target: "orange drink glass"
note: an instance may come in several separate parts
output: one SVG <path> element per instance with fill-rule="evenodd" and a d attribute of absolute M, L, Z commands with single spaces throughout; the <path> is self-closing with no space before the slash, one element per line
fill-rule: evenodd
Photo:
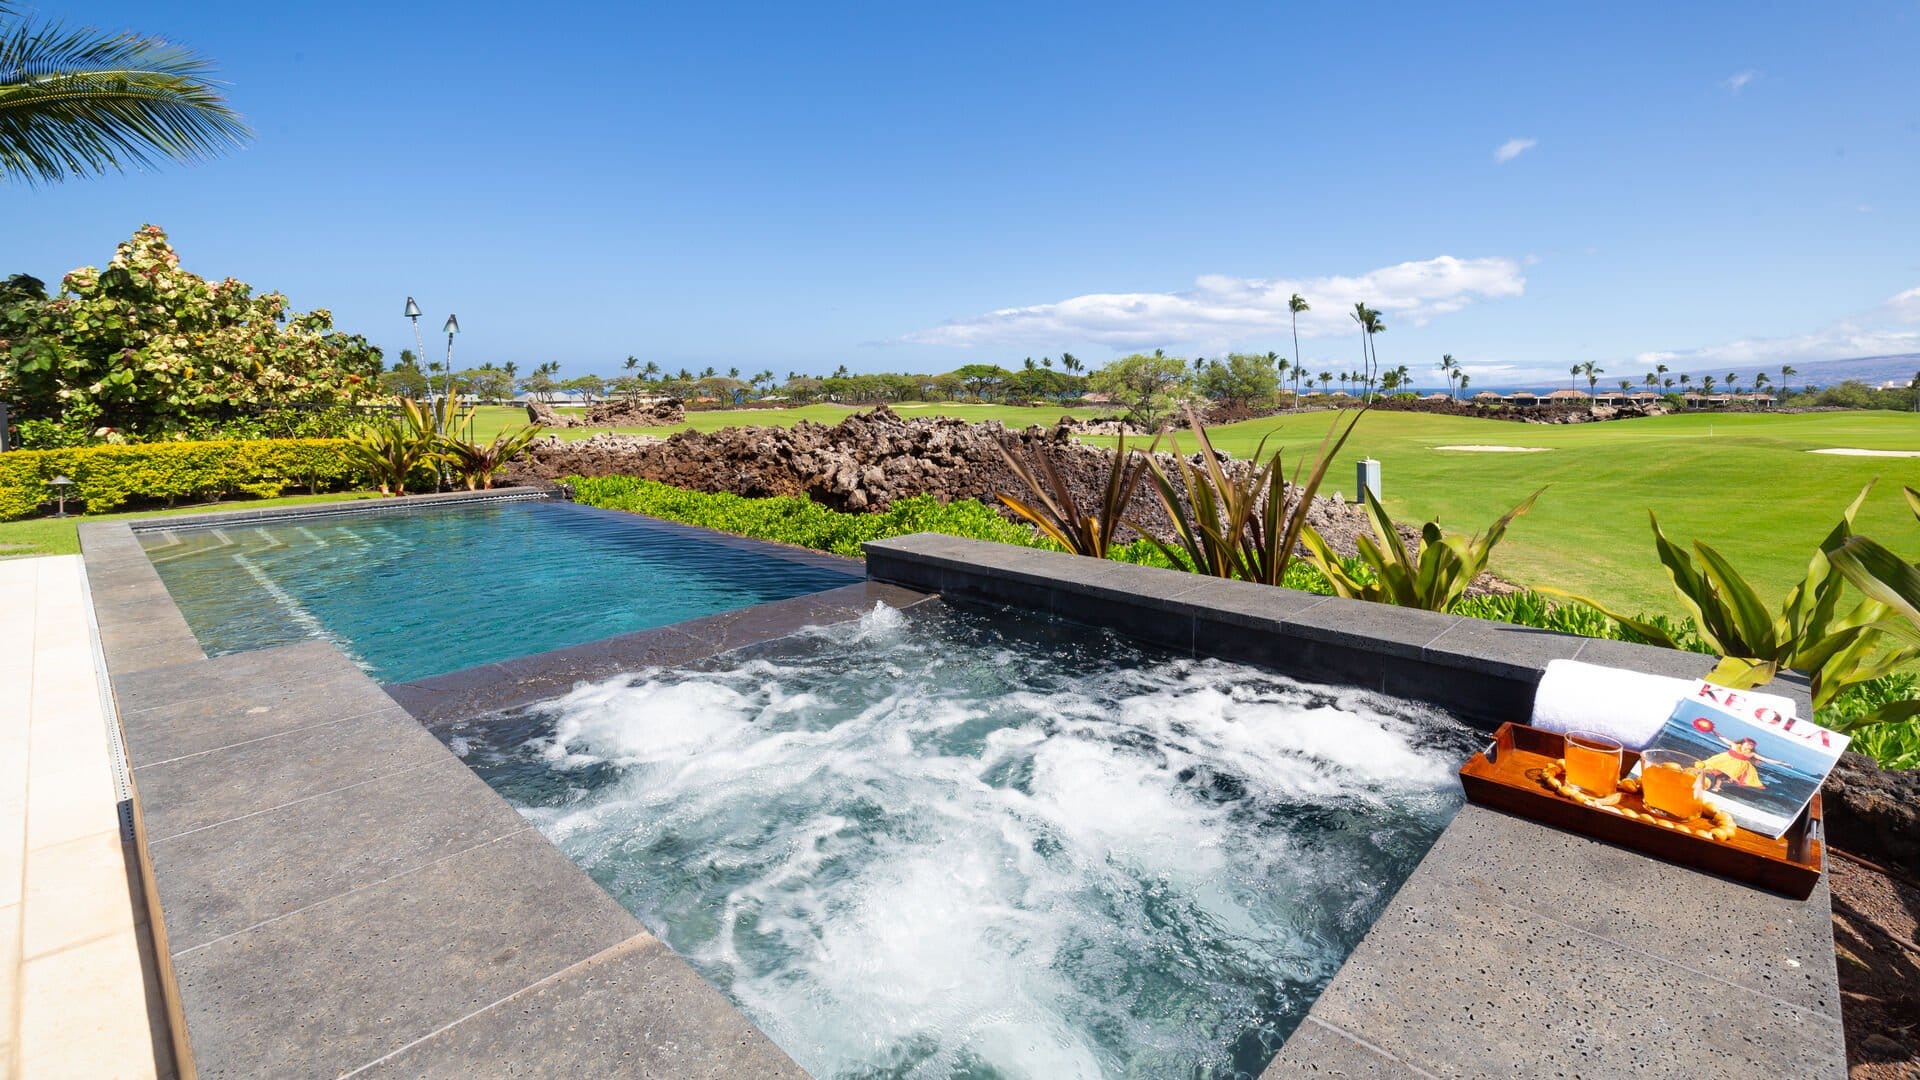
<path fill-rule="evenodd" d="M 1655 749 L 1646 751 L 1641 755 L 1641 770 L 1642 800 L 1647 808 L 1681 821 L 1697 818 L 1704 811 L 1700 797 L 1703 787 L 1703 779 L 1693 757 L 1672 750 Z"/>
<path fill-rule="evenodd" d="M 1565 735 L 1566 783 L 1591 796 L 1603 797 L 1613 794 L 1618 788 L 1622 759 L 1622 745 L 1616 741 L 1591 732 L 1573 731 Z"/>

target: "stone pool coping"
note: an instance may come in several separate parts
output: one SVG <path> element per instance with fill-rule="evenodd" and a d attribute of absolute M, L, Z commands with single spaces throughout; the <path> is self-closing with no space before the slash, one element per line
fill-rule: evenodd
<path fill-rule="evenodd" d="M 1586 1077 L 1846 1076 L 1829 893 L 1824 879 L 1807 901 L 1795 901 L 1478 806 L 1464 807 L 1385 909 L 1265 1072 L 1262 1080 L 1331 1075 L 1394 1077 L 1575 1075 Z M 1434 704 L 1484 728 L 1526 719 L 1545 664 L 1559 658 L 1695 679 L 1713 665 L 1709 657 L 971 540 L 923 534 L 866 544 L 869 578 L 966 602 L 1020 607 L 1100 626 L 1179 652 L 1249 662 L 1302 679 L 1346 684 Z M 1769 687 L 1790 694 L 1810 714 L 1803 687 Z"/>
<path fill-rule="evenodd" d="M 415 718 L 328 642 L 315 641 L 210 659 L 201 651 L 136 534 L 544 496 L 543 491 L 507 490 L 368 502 L 80 525 L 80 539 L 130 775 L 130 810 L 180 1075 L 614 1074 L 805 1077 L 787 1055 L 518 814 Z M 676 629 L 672 662 L 683 663 L 814 625 L 856 618 L 877 603 L 910 605 L 926 595 L 853 578 L 851 585 Z M 631 635 L 544 655 L 529 675 L 549 695 L 569 680 L 631 661 L 642 644 Z"/>

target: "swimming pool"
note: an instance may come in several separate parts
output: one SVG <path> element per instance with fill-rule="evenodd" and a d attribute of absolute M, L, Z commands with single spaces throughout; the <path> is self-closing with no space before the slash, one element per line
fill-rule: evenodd
<path fill-rule="evenodd" d="M 382 683 L 402 682 L 855 583 L 861 579 L 857 564 L 727 537 L 634 515 L 537 500 L 417 508 L 399 507 L 325 517 L 144 531 L 139 539 L 206 654 L 215 656 L 320 638 L 333 642 Z"/>
<path fill-rule="evenodd" d="M 934 607 L 907 614 L 891 609 L 679 670 L 649 669 L 582 687 L 561 699 L 439 728 L 456 753 L 817 1077 L 1256 1076 L 1460 805 L 1454 768 L 1483 738 L 1438 712 L 1356 691 L 1304 684 L 1244 665 L 1169 656 L 1112 635 L 1017 612 Z"/>

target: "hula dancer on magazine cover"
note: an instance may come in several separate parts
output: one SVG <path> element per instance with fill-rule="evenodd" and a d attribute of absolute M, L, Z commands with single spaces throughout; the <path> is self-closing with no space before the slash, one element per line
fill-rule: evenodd
<path fill-rule="evenodd" d="M 1717 791 L 1727 783 L 1749 788 L 1764 789 L 1765 785 L 1759 776 L 1758 763 L 1784 765 L 1788 763 L 1760 755 L 1756 751 L 1757 742 L 1752 738 L 1729 740 L 1715 732 L 1707 732 L 1710 736 L 1729 748 L 1723 752 L 1695 762 L 1696 767 L 1700 768 L 1710 791 Z"/>

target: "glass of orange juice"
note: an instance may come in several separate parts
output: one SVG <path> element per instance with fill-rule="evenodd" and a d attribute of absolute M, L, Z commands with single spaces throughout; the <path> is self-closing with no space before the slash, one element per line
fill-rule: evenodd
<path fill-rule="evenodd" d="M 1619 742 L 1592 732 L 1574 731 L 1565 734 L 1565 755 L 1566 783 L 1589 795 L 1601 797 L 1613 794 L 1618 788 L 1622 759 L 1622 747 Z"/>
<path fill-rule="evenodd" d="M 1675 819 L 1685 821 L 1699 816 L 1703 810 L 1701 796 L 1704 781 L 1693 757 L 1680 752 L 1664 749 L 1653 749 L 1642 752 L 1640 777 L 1642 800 L 1646 807 Z"/>

